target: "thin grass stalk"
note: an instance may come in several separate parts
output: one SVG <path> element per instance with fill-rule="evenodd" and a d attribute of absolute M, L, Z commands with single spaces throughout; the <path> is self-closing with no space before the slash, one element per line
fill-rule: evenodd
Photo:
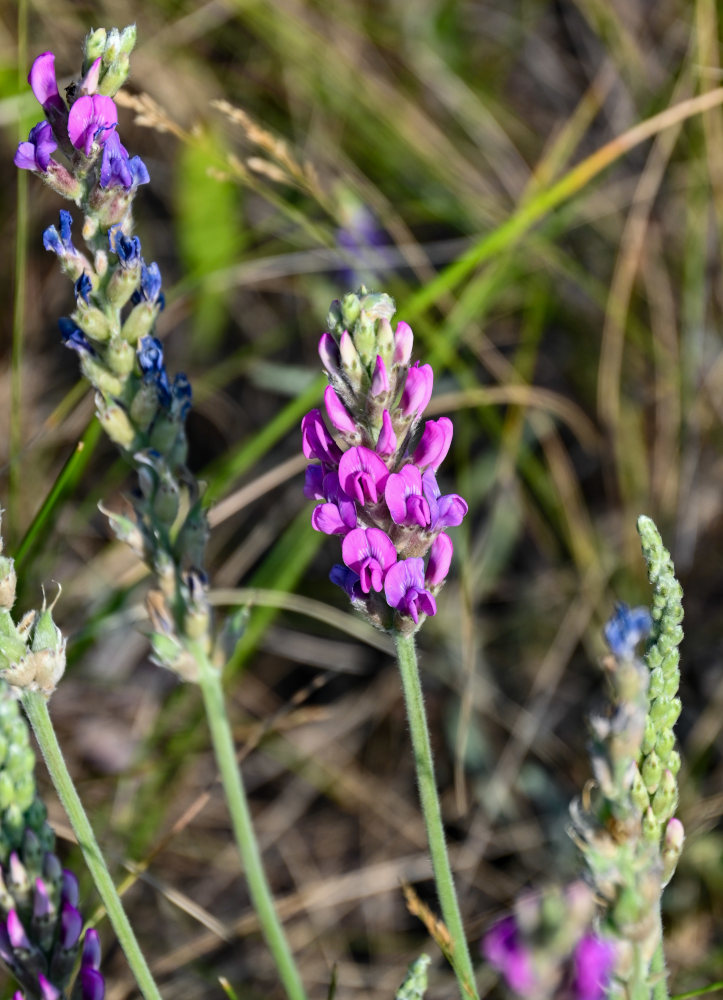
<path fill-rule="evenodd" d="M 289 944 L 274 905 L 273 896 L 265 874 L 258 842 L 253 827 L 251 813 L 236 758 L 234 742 L 227 713 L 222 683 L 222 673 L 212 664 L 204 651 L 197 643 L 190 648 L 198 665 L 200 686 L 217 764 L 219 770 L 239 852 L 253 905 L 263 934 L 274 959 L 288 997 L 292 1000 L 306 1000 L 305 990 Z"/>
<path fill-rule="evenodd" d="M 465 935 L 447 849 L 435 779 L 431 747 L 413 637 L 396 633 L 395 641 L 412 741 L 420 798 L 424 816 L 437 891 L 444 921 L 452 941 L 451 960 L 463 999 L 478 998 L 471 959 Z"/>
<path fill-rule="evenodd" d="M 24 690 L 22 694 L 22 703 L 33 730 L 56 791 L 71 823 L 86 862 L 119 942 L 140 990 L 145 1000 L 161 1000 L 160 993 L 129 922 L 100 848 L 68 770 L 51 721 L 45 697 L 41 693 Z"/>

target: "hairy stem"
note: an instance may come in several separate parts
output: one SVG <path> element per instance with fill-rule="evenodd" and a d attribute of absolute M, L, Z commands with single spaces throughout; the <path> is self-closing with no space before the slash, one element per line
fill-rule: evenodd
<path fill-rule="evenodd" d="M 23 691 L 22 703 L 35 735 L 55 788 L 68 816 L 87 864 L 114 930 L 142 994 L 145 1000 L 161 1000 L 161 996 L 134 934 L 82 804 L 66 766 L 49 714 L 46 699 L 39 692 Z"/>
<path fill-rule="evenodd" d="M 430 741 L 413 637 L 396 634 L 395 641 L 412 741 L 419 791 L 427 832 L 437 891 L 444 921 L 452 939 L 451 961 L 460 987 L 461 995 L 467 1000 L 478 997 L 471 960 L 464 931 L 447 850 L 439 800 L 437 793 Z"/>
<path fill-rule="evenodd" d="M 261 855 L 253 827 L 251 815 L 235 753 L 234 743 L 225 705 L 221 674 L 210 662 L 206 654 L 197 643 L 190 646 L 199 668 L 199 681 L 215 754 L 250 895 L 263 933 L 277 967 L 288 997 L 292 1000 L 306 1000 L 306 994 L 290 947 L 275 908 L 273 898 L 263 867 Z"/>

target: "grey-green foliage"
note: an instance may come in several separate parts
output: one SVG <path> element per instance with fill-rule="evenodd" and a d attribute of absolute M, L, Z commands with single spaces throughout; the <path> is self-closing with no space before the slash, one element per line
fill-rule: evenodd
<path fill-rule="evenodd" d="M 423 954 L 410 964 L 404 981 L 395 995 L 395 1000 L 420 1000 L 424 997 L 428 984 L 427 972 L 430 962 L 430 956 Z"/>

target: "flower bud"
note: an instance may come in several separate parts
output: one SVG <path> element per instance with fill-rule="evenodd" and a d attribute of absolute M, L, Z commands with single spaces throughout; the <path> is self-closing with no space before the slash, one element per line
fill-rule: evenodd
<path fill-rule="evenodd" d="M 663 885 L 667 885 L 674 872 L 681 854 L 685 838 L 685 832 L 682 822 L 674 817 L 669 820 L 667 824 L 662 848 L 663 872 Z"/>
<path fill-rule="evenodd" d="M 115 337 L 111 341 L 106 352 L 106 358 L 109 368 L 115 373 L 121 376 L 126 376 L 130 374 L 134 367 L 135 363 L 135 350 L 128 342 L 120 337 Z"/>
<path fill-rule="evenodd" d="M 109 404 L 97 393 L 96 398 L 96 412 L 99 420 L 105 432 L 112 441 L 124 450 L 130 450 L 136 436 L 136 432 L 126 411 L 118 404 Z"/>
<path fill-rule="evenodd" d="M 97 307 L 82 305 L 71 314 L 71 319 L 87 336 L 98 342 L 104 342 L 108 340 L 111 334 L 111 326 L 107 316 Z"/>
<path fill-rule="evenodd" d="M 16 585 L 17 580 L 14 566 L 14 560 L 8 557 L 0 556 L 0 609 L 10 610 L 15 602 Z"/>
<path fill-rule="evenodd" d="M 105 48 L 107 34 L 105 28 L 100 28 L 92 31 L 86 36 L 84 47 L 85 59 L 88 64 L 94 62 L 97 58 L 102 56 Z"/>
<path fill-rule="evenodd" d="M 656 791 L 659 785 L 663 771 L 662 765 L 655 751 L 652 751 L 645 759 L 642 764 L 641 773 L 646 788 L 649 795 L 653 795 Z"/>
<path fill-rule="evenodd" d="M 677 783 L 674 776 L 670 770 L 666 769 L 663 773 L 660 784 L 651 801 L 651 807 L 656 816 L 661 822 L 671 817 L 674 812 L 677 805 L 678 797 Z"/>

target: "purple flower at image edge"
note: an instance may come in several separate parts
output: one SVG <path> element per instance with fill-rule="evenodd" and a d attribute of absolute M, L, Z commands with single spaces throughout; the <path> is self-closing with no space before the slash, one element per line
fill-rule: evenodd
<path fill-rule="evenodd" d="M 482 953 L 486 960 L 500 972 L 510 988 L 524 996 L 535 987 L 536 981 L 533 973 L 530 953 L 521 940 L 518 926 L 514 916 L 508 916 L 493 926 L 484 937 L 481 947 Z"/>
<path fill-rule="evenodd" d="M 586 934 L 577 944 L 573 958 L 573 976 L 572 987 L 574 1000 L 604 1000 L 615 960 L 615 948 L 613 943 L 600 938 L 592 934 Z"/>

